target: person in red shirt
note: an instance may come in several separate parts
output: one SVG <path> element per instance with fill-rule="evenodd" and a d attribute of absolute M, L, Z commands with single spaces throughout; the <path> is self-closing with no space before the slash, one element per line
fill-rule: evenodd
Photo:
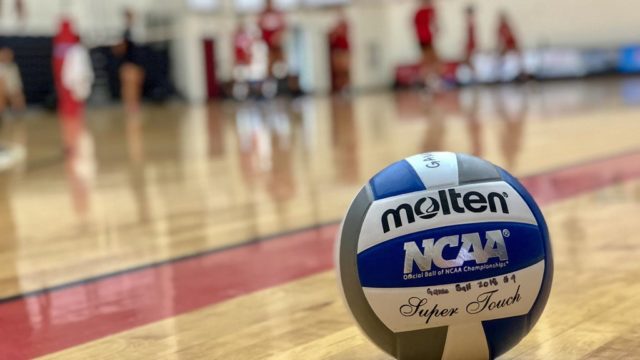
<path fill-rule="evenodd" d="M 253 39 L 251 35 L 244 24 L 240 23 L 234 34 L 233 40 L 234 46 L 234 57 L 236 66 L 246 66 L 251 64 L 252 58 L 252 51 Z"/>
<path fill-rule="evenodd" d="M 422 52 L 422 56 L 421 63 L 425 77 L 429 82 L 429 79 L 437 77 L 440 72 L 440 63 L 434 47 L 435 38 L 438 30 L 436 12 L 432 0 L 423 0 L 421 6 L 417 11 L 414 17 L 414 24 L 417 39 Z"/>
<path fill-rule="evenodd" d="M 249 75 L 249 70 L 252 60 L 252 54 L 253 36 L 241 20 L 233 36 L 234 58 L 235 67 L 234 70 L 234 77 L 237 82 L 242 82 L 246 81 Z"/>
<path fill-rule="evenodd" d="M 503 73 L 504 68 L 508 55 L 515 56 L 517 60 L 520 73 L 517 78 L 527 78 L 527 74 L 524 65 L 524 61 L 522 57 L 521 50 L 513 30 L 507 14 L 503 11 L 500 11 L 499 22 L 497 34 L 498 40 L 498 51 L 501 58 L 500 65 L 500 73 Z"/>
<path fill-rule="evenodd" d="M 465 12 L 466 16 L 466 28 L 467 26 L 466 34 L 465 55 L 464 61 L 468 66 L 472 67 L 472 58 L 475 52 L 477 44 L 476 43 L 475 18 L 475 8 L 471 5 L 466 8 Z"/>
<path fill-rule="evenodd" d="M 251 65 L 253 58 L 252 53 L 252 49 L 254 38 L 242 19 L 241 19 L 237 28 L 233 36 L 234 60 L 233 78 L 234 80 L 232 91 L 235 98 L 242 99 L 246 97 L 249 93 L 249 87 L 247 83 L 250 77 L 251 69 Z"/>
<path fill-rule="evenodd" d="M 349 26 L 346 19 L 343 15 L 332 29 L 330 33 L 330 48 L 345 51 L 350 51 L 349 32 Z"/>
<path fill-rule="evenodd" d="M 262 38 L 268 49 L 268 68 L 269 76 L 278 75 L 274 73 L 274 66 L 280 64 L 284 64 L 284 36 L 286 29 L 286 24 L 284 16 L 281 12 L 274 8 L 272 0 L 267 0 L 265 9 L 259 16 L 258 24 L 262 34 Z"/>
<path fill-rule="evenodd" d="M 510 24 L 507 14 L 503 11 L 500 15 L 498 30 L 498 45 L 499 53 L 503 56 L 509 52 L 514 51 L 519 52 L 518 44 L 513 31 Z"/>
<path fill-rule="evenodd" d="M 65 59 L 70 49 L 79 42 L 79 37 L 75 31 L 70 20 L 64 17 L 60 22 L 58 31 L 53 40 L 53 53 L 52 62 L 55 88 L 58 101 L 57 108 L 58 112 L 63 119 L 73 119 L 82 117 L 84 106 L 84 102 L 77 99 L 73 96 L 71 89 L 64 86 L 63 79 L 63 67 Z"/>
<path fill-rule="evenodd" d="M 437 33 L 437 27 L 435 10 L 433 6 L 432 0 L 423 0 L 421 6 L 416 13 L 414 18 L 414 22 L 416 34 L 420 46 L 423 50 L 426 48 L 432 48 L 435 34 Z"/>
<path fill-rule="evenodd" d="M 329 42 L 331 62 L 332 80 L 332 87 L 334 92 L 339 92 L 347 89 L 350 83 L 350 67 L 351 59 L 350 52 L 349 25 L 345 16 L 342 12 L 338 21 L 329 34 Z"/>

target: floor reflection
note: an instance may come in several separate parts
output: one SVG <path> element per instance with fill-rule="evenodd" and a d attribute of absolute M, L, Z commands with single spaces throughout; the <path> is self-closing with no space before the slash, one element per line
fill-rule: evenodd
<path fill-rule="evenodd" d="M 358 154 L 358 134 L 356 121 L 352 102 L 346 98 L 341 96 L 331 98 L 331 131 L 333 150 L 333 159 L 339 180 L 347 184 L 352 184 L 356 185 L 359 178 Z"/>
<path fill-rule="evenodd" d="M 143 120 L 140 113 L 131 113 L 125 119 L 125 124 L 128 154 L 129 156 L 129 171 L 130 187 L 133 193 L 134 199 L 134 203 L 137 209 L 137 220 L 142 223 L 146 222 L 150 220 L 150 203 L 147 188 L 147 182 L 145 168 L 144 130 Z"/>
<path fill-rule="evenodd" d="M 516 164 L 518 157 L 522 150 L 522 146 L 523 136 L 528 109 L 527 98 L 527 89 L 520 86 L 506 86 L 497 90 L 496 95 L 496 112 L 502 122 L 502 127 L 500 137 L 500 146 L 506 169 L 512 172 L 517 171 Z"/>
<path fill-rule="evenodd" d="M 470 147 L 469 153 L 478 157 L 482 157 L 484 148 L 483 143 L 482 130 L 483 132 L 483 124 L 480 118 L 479 110 L 480 104 L 480 90 L 476 88 L 462 89 L 459 94 L 459 99 L 461 107 L 461 111 L 466 121 Z"/>
<path fill-rule="evenodd" d="M 522 177 L 604 156 L 637 150 L 640 124 L 636 121 L 639 109 L 620 99 L 620 91 L 631 91 L 637 82 L 605 81 L 537 85 L 533 84 L 471 88 L 435 95 L 417 92 L 375 93 L 333 98 L 311 97 L 294 101 L 283 99 L 266 102 L 218 102 L 200 106 L 169 105 L 160 107 L 150 106 L 138 114 L 126 117 L 119 109 L 97 109 L 89 112 L 87 121 L 59 123 L 44 113 L 25 123 L 24 132 L 29 156 L 24 169 L 7 173 L 18 177 L 0 184 L 12 213 L 1 230 L 0 245 L 8 247 L 8 263 L 20 263 L 22 281 L 1 290 L 0 297 L 164 259 L 178 257 L 274 234 L 337 220 L 364 181 L 393 161 L 419 152 L 444 150 L 465 152 L 482 156 Z M 552 182 L 528 181 L 544 202 L 545 196 L 569 187 L 581 188 L 579 183 L 558 178 Z M 47 264 L 39 264 L 35 256 L 46 252 Z M 42 270 L 68 267 L 75 271 L 46 272 Z M 583 182 L 600 181 L 601 173 Z"/>
<path fill-rule="evenodd" d="M 614 220 L 634 211 L 640 201 L 640 184 L 629 180 L 640 178 L 639 110 L 634 103 L 620 100 L 620 88 L 629 93 L 637 82 L 604 82 L 469 88 L 456 92 L 434 95 L 415 92 L 366 94 L 352 97 L 313 97 L 294 101 L 279 99 L 269 102 L 219 102 L 200 107 L 167 106 L 150 108 L 126 117 L 120 110 L 95 109 L 86 120 L 58 120 L 46 114 L 24 123 L 21 137 L 30 155 L 25 166 L 0 174 L 0 247 L 3 257 L 0 299 L 110 273 L 236 245 L 280 233 L 339 220 L 356 192 L 369 177 L 391 162 L 418 152 L 445 150 L 467 152 L 484 157 L 526 179 L 525 183 L 548 212 L 556 247 L 566 266 L 570 262 L 585 269 L 590 266 L 585 255 L 600 249 L 583 247 L 582 239 L 606 232 L 601 218 Z M 56 291 L 15 304 L 11 311 L 13 322 L 23 324 L 34 338 L 47 341 L 48 332 L 64 331 L 64 325 L 85 320 L 99 330 L 102 316 L 141 317 L 179 312 L 179 304 L 194 305 L 176 289 L 188 287 L 183 275 L 228 268 L 222 256 L 215 262 L 191 261 L 189 271 L 164 267 L 69 290 L 63 298 Z M 549 203 L 604 187 L 608 188 L 574 202 L 547 209 Z M 622 230 L 624 242 L 611 257 L 623 259 L 625 246 L 632 246 L 631 226 Z M 225 296 L 224 287 L 211 287 Z M 580 172 L 570 165 L 581 163 Z M 218 282 L 235 279 L 220 277 Z"/>
<path fill-rule="evenodd" d="M 97 173 L 95 153 L 95 146 L 92 134 L 88 131 L 83 118 L 74 117 L 60 120 L 65 158 L 65 168 L 74 210 L 81 223 L 87 224 L 89 214 L 91 210 L 91 194 Z"/>

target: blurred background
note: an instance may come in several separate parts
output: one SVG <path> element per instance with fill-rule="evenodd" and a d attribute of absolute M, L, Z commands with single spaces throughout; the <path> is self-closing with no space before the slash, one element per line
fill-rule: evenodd
<path fill-rule="evenodd" d="M 198 246 L 141 254 L 138 248 L 107 248 L 89 275 L 159 259 L 173 258 L 224 244 L 338 220 L 358 187 L 385 165 L 414 153 L 440 150 L 465 152 L 484 157 L 522 176 L 634 149 L 639 145 L 636 107 L 640 102 L 640 35 L 637 29 L 640 16 L 631 0 L 535 0 L 405 0 L 401 1 L 343 0 L 110 0 L 1 0 L 0 5 L 0 161 L 6 241 L 14 244 L 16 262 L 33 262 L 28 246 L 42 246 L 23 239 L 77 236 L 73 240 L 115 238 L 127 242 L 129 225 L 170 223 L 187 214 L 198 214 L 207 241 Z M 47 282 L 38 276 L 21 277 L 15 291 L 42 287 Z M 92 247 L 70 249 L 48 242 L 60 260 L 79 250 L 97 256 Z M 156 228 L 143 240 L 154 244 L 168 236 Z M 219 239 L 218 232 L 237 230 L 231 238 Z M 130 254 L 123 263 L 112 251 Z M 53 283 L 75 277 L 66 274 Z"/>
<path fill-rule="evenodd" d="M 639 144 L 636 107 L 640 102 L 640 34 L 637 29 L 640 17 L 631 0 L 596 1 L 432 0 L 375 1 L 365 0 L 121 0 L 1 0 L 0 5 L 0 170 L 5 238 L 15 263 L 33 264 L 33 253 L 46 243 L 45 258 L 57 267 L 79 252 L 102 260 L 89 265 L 88 276 L 178 256 L 295 229 L 337 221 L 359 187 L 381 168 L 398 159 L 425 151 L 458 151 L 482 156 L 522 177 L 636 148 Z M 171 225 L 187 217 L 201 228 L 195 246 L 172 248 Z M 27 276 L 20 272 L 7 294 L 41 288 L 50 283 L 42 274 Z M 131 226 L 151 231 L 136 241 L 161 247 L 143 251 L 130 241 Z M 77 245 L 90 238 L 101 244 L 99 255 L 92 246 L 73 247 L 47 239 L 62 237 Z M 51 280 L 52 284 L 77 277 L 64 271 Z"/>
<path fill-rule="evenodd" d="M 330 345 L 305 347 L 312 355 L 291 358 L 314 358 L 317 348 L 337 349 L 344 334 L 360 342 L 337 358 L 370 358 L 377 351 L 365 344 L 338 299 L 332 270 L 332 245 L 338 224 L 355 193 L 378 171 L 396 160 L 425 151 L 459 151 L 483 157 L 519 176 L 543 207 L 552 234 L 558 274 L 548 316 L 527 345 L 539 350 L 538 358 L 576 358 L 558 355 L 560 350 L 591 351 L 605 336 L 591 342 L 556 336 L 571 324 L 597 323 L 575 337 L 601 327 L 602 318 L 580 310 L 601 309 L 601 304 L 581 307 L 574 285 L 579 282 L 595 301 L 605 292 L 616 305 L 623 291 L 637 283 L 628 254 L 637 250 L 634 217 L 639 205 L 640 89 L 640 6 L 631 0 L 0 0 L 0 271 L 0 319 L 13 319 L 0 328 L 0 358 L 29 358 L 67 349 L 104 337 L 119 344 L 107 352 L 94 341 L 77 358 L 164 357 L 163 346 L 136 346 L 157 337 L 135 333 L 126 354 L 113 334 L 174 316 L 162 329 L 175 338 L 172 350 L 210 348 L 187 358 L 231 358 L 239 351 L 254 351 L 253 359 L 327 336 Z M 611 306 L 613 327 L 624 332 L 639 318 Z M 297 320 L 308 317 L 298 300 L 305 296 L 322 326 L 315 328 Z M 255 315 L 269 328 L 283 332 L 252 330 Z M 614 237 L 619 246 L 602 251 L 601 240 Z M 199 320 L 183 326 L 177 315 L 188 314 Z M 602 272 L 593 259 L 620 268 Z M 249 346 L 236 339 L 254 339 L 259 346 Z M 547 339 L 559 346 L 536 346 Z"/>
<path fill-rule="evenodd" d="M 637 46 L 639 40 L 636 28 L 638 18 L 630 0 L 615 0 L 610 2 L 569 0 L 562 1 L 450 0 L 433 3 L 417 1 L 273 0 L 269 11 L 266 0 L 188 0 L 128 1 L 28 0 L 3 0 L 1 4 L 0 25 L 3 46 L 12 49 L 24 83 L 24 94 L 29 105 L 54 108 L 56 95 L 52 71 L 56 35 L 60 33 L 62 21 L 68 20 L 72 32 L 89 51 L 95 79 L 87 103 L 99 105 L 116 101 L 120 95 L 117 74 L 122 57 L 113 49 L 126 37 L 135 47 L 135 62 L 144 69 L 143 94 L 145 99 L 159 102 L 177 99 L 190 103 L 229 97 L 244 98 L 243 86 L 233 87 L 233 82 L 245 81 L 256 87 L 271 75 L 279 79 L 288 76 L 293 78 L 290 84 L 279 84 L 289 93 L 322 94 L 347 89 L 358 92 L 413 86 L 422 81 L 418 67 L 422 57 L 421 43 L 432 43 L 442 67 L 439 71 L 449 85 L 517 80 L 522 73 L 533 79 L 579 78 L 605 74 L 632 73 L 639 70 Z M 268 86 L 249 93 L 259 96 L 272 96 L 273 89 Z M 433 7 L 434 16 L 417 16 L 420 8 Z M 284 63 L 283 67 L 272 69 L 274 63 Z"/>

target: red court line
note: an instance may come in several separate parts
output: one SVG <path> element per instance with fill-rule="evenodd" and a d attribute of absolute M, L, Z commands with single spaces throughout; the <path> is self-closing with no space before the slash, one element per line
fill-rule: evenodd
<path fill-rule="evenodd" d="M 640 177 L 640 152 L 636 151 L 568 167 L 536 175 L 528 176 L 520 180 L 523 184 L 534 197 L 539 205 L 543 205 L 595 190 L 613 184 Z"/>
<path fill-rule="evenodd" d="M 262 242 L 257 242 L 227 250 L 121 273 L 92 281 L 20 298 L 0 304 L 0 359 L 24 359 L 47 354 L 136 327 L 188 312 L 238 296 L 284 283 L 332 268 L 333 243 L 339 225 L 333 224 L 284 235 Z M 640 151 L 526 177 L 523 182 L 540 204 L 547 204 L 619 182 L 640 177 Z"/>

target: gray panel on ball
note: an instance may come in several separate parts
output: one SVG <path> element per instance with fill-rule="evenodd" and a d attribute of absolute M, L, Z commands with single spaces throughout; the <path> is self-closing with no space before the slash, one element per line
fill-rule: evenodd
<path fill-rule="evenodd" d="M 463 185 L 467 184 L 501 180 L 501 176 L 494 165 L 486 161 L 473 156 L 458 153 L 456 154 L 458 166 L 459 184 Z"/>
<path fill-rule="evenodd" d="M 357 259 L 357 246 L 362 224 L 370 206 L 373 201 L 373 197 L 368 187 L 364 187 L 355 198 L 345 218 L 340 236 L 339 257 L 340 272 L 342 285 L 349 308 L 363 330 L 370 339 L 386 352 L 393 355 L 402 360 L 432 360 L 441 359 L 445 344 L 447 333 L 447 327 L 442 327 L 398 333 L 394 333 L 382 323 L 370 307 L 362 289 L 358 274 Z"/>

